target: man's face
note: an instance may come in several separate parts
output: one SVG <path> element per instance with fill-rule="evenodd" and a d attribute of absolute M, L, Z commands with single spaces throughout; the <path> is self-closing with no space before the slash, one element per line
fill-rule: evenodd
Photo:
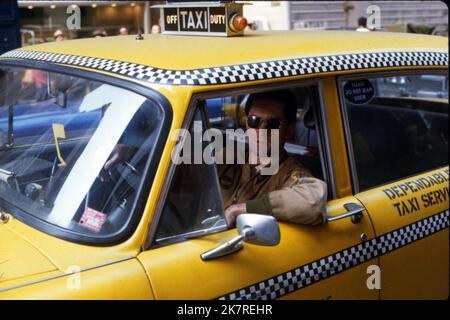
<path fill-rule="evenodd" d="M 249 135 L 249 143 L 257 145 L 259 151 L 266 143 L 266 149 L 270 157 L 271 143 L 271 129 L 277 129 L 279 130 L 279 140 L 280 152 L 284 147 L 288 132 L 288 126 L 284 112 L 284 103 L 279 101 L 262 99 L 258 100 L 255 100 L 249 110 L 248 118 L 252 117 L 256 119 L 260 118 L 258 128 L 251 128 L 248 120 L 247 125 L 247 129 L 255 129 L 257 134 L 255 135 Z M 261 128 L 267 130 L 267 141 L 263 138 L 260 141 L 258 133 Z M 274 126 L 278 121 L 279 126 L 276 128 Z M 263 133 L 262 137 L 265 137 Z"/>

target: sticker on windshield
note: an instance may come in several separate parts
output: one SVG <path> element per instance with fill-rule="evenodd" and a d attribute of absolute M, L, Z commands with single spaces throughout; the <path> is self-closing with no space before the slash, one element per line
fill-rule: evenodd
<path fill-rule="evenodd" d="M 97 233 L 101 230 L 102 227 L 106 220 L 107 216 L 106 214 L 100 212 L 95 210 L 88 207 L 87 206 L 79 222 L 79 224 Z"/>
<path fill-rule="evenodd" d="M 365 79 L 364 80 L 360 80 L 348 81 L 344 86 L 344 96 L 347 102 L 354 104 L 365 104 L 372 100 L 375 94 L 375 89 L 372 83 L 369 80 Z"/>

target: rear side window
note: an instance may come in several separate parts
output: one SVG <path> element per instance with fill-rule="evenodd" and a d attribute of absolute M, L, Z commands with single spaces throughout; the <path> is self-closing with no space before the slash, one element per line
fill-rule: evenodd
<path fill-rule="evenodd" d="M 348 125 L 346 126 L 349 142 L 349 148 L 353 162 L 354 183 L 358 185 L 357 191 L 363 191 L 376 186 L 434 169 L 448 164 L 448 74 L 429 74 L 375 77 L 371 78 L 346 80 L 340 82 L 340 92 L 343 103 L 344 112 L 347 116 Z"/>

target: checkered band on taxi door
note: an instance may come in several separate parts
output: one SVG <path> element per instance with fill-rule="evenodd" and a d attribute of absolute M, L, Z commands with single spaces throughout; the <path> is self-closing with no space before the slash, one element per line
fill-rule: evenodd
<path fill-rule="evenodd" d="M 447 210 L 412 224 L 366 241 L 362 243 L 291 270 L 287 272 L 228 294 L 219 298 L 221 300 L 268 300 L 277 298 L 295 291 L 368 261 L 378 256 L 383 255 L 449 227 L 449 211 Z"/>
<path fill-rule="evenodd" d="M 171 70 L 155 68 L 150 66 L 99 58 L 61 54 L 17 50 L 4 53 L 1 58 L 9 58 L 34 60 L 81 67 L 108 72 L 155 84 L 186 85 L 211 85 L 228 84 L 297 76 L 339 71 L 375 68 L 417 66 L 448 66 L 448 53 L 438 52 L 391 52 L 348 54 L 313 57 L 306 57 L 282 60 L 214 67 L 190 70 Z"/>

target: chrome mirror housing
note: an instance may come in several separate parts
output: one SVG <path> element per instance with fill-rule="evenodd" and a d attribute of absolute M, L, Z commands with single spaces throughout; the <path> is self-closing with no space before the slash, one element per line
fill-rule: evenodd
<path fill-rule="evenodd" d="M 210 260 L 237 252 L 243 248 L 242 241 L 256 245 L 269 246 L 276 246 L 280 241 L 280 232 L 278 223 L 274 217 L 270 216 L 255 214 L 242 214 L 238 216 L 236 225 L 239 233 L 238 236 L 215 248 L 202 254 L 201 256 L 202 260 Z"/>
<path fill-rule="evenodd" d="M 266 246 L 275 246 L 279 244 L 280 240 L 280 233 L 279 226 L 275 218 L 271 216 L 255 214 L 242 214 L 238 216 L 236 225 L 240 235 L 244 237 L 243 239 L 244 241 L 252 244 Z"/>

